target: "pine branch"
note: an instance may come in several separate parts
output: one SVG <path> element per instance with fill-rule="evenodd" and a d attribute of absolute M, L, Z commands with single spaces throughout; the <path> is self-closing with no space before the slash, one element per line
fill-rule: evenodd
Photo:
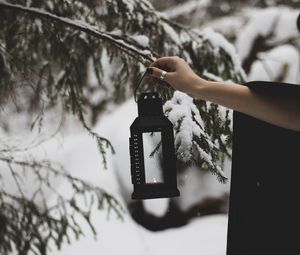
<path fill-rule="evenodd" d="M 22 12 L 34 16 L 33 22 L 26 22 L 26 14 L 13 20 L 9 12 L 2 12 L 5 18 L 2 25 L 3 33 L 7 39 L 11 37 L 15 40 L 4 41 L 4 48 L 14 59 L 27 61 L 27 53 L 31 62 L 18 65 L 16 60 L 9 67 L 16 72 L 29 71 L 27 66 L 38 69 L 41 77 L 45 72 L 48 76 L 42 86 L 46 91 L 46 96 L 52 104 L 57 103 L 57 98 L 61 99 L 65 110 L 77 115 L 87 131 L 96 139 L 105 164 L 105 145 L 113 150 L 108 140 L 95 134 L 84 120 L 84 114 L 85 106 L 91 105 L 88 96 L 85 92 L 90 89 L 89 84 L 85 79 L 88 67 L 87 62 L 92 59 L 93 63 L 92 69 L 100 86 L 93 86 L 91 93 L 107 90 L 111 90 L 109 97 L 101 98 L 99 104 L 103 108 L 103 102 L 121 102 L 131 95 L 126 89 L 131 88 L 147 61 L 154 61 L 154 49 L 161 55 L 178 55 L 184 58 L 199 75 L 211 80 L 232 80 L 240 83 L 245 78 L 233 46 L 228 43 L 224 37 L 210 30 L 196 31 L 175 23 L 156 11 L 149 2 L 145 0 L 137 1 L 115 0 L 99 3 L 93 1 L 89 2 L 79 1 L 71 5 L 56 6 L 59 1 L 53 1 L 52 7 L 48 8 L 47 4 L 40 2 L 31 2 L 30 6 L 38 6 L 40 9 L 10 3 L 0 0 L 0 8 Z M 220 143 L 219 149 L 211 148 L 208 141 L 216 144 L 220 139 L 220 135 L 228 136 L 230 132 L 228 118 L 220 119 L 219 114 L 222 109 L 216 106 L 209 107 L 204 102 L 197 104 L 191 101 L 189 105 L 203 117 L 204 124 L 199 125 L 194 115 L 187 121 L 208 135 L 197 133 L 198 140 L 191 138 L 200 148 L 204 150 L 202 159 L 189 147 L 187 161 L 207 161 L 209 167 L 214 168 L 206 154 L 211 155 L 213 163 L 219 158 L 215 154 L 227 152 L 228 143 Z M 159 92 L 165 102 L 173 97 L 174 90 L 167 86 L 153 86 L 148 84 L 140 87 L 141 90 L 154 90 Z M 107 80 L 103 71 L 104 65 L 107 70 L 114 68 L 113 78 L 108 80 L 108 84 L 103 85 L 103 80 Z M 32 88 L 40 91 L 40 76 L 38 84 L 32 84 Z M 183 119 L 175 119 L 174 125 L 180 128 L 180 123 Z M 94 12 L 95 6 L 103 9 L 103 13 Z M 108 61 L 102 62 L 103 51 L 107 55 Z M 15 36 L 15 33 L 26 34 L 24 38 Z M 144 37 L 144 41 L 135 40 L 136 36 Z M 61 71 L 57 73 L 51 66 L 55 66 Z M 22 53 L 25 44 L 29 51 Z M 98 39 L 103 40 L 106 44 L 99 44 Z M 30 47 L 37 42 L 39 43 L 38 47 Z M 47 62 L 46 67 L 39 64 Z M 16 28 L 10 29 L 12 23 Z M 176 139 L 180 140 L 179 132 Z M 9 46 L 16 43 L 16 47 Z M 63 26 L 55 26 L 56 23 Z M 98 27 L 90 24 L 98 24 Z"/>
<path fill-rule="evenodd" d="M 61 165 L 46 161 L 41 161 L 17 159 L 14 156 L 0 155 L 0 161 L 5 162 L 9 167 L 19 191 L 19 194 L 12 194 L 0 187 L 0 223 L 1 227 L 0 234 L 0 254 L 9 254 L 14 249 L 20 254 L 31 254 L 31 253 L 44 255 L 48 254 L 49 242 L 54 242 L 58 249 L 67 239 L 70 243 L 70 234 L 74 234 L 77 239 L 84 234 L 81 229 L 80 218 L 83 218 L 89 226 L 92 233 L 96 236 L 96 232 L 90 217 L 93 207 L 100 209 L 107 208 L 107 211 L 114 211 L 117 218 L 123 219 L 124 210 L 117 200 L 100 187 L 97 187 L 69 174 Z M 18 180 L 18 171 L 20 167 L 25 171 L 24 176 L 36 177 L 32 188 L 36 188 L 31 197 L 27 194 L 23 193 L 24 188 Z M 55 184 L 55 177 L 59 177 L 66 181 L 65 185 L 70 185 L 72 190 L 72 195 L 66 197 L 64 193 L 61 193 Z M 47 205 L 47 197 L 44 192 L 45 189 L 49 189 L 53 192 L 52 196 L 56 198 L 56 202 Z M 85 207 L 79 206 L 80 201 L 85 201 Z M 37 197 L 42 199 L 43 204 L 35 199 Z"/>
<path fill-rule="evenodd" d="M 41 10 L 37 8 L 29 7 L 21 6 L 23 5 L 11 4 L 2 0 L 0 0 L 0 7 L 16 11 L 20 11 L 37 17 L 50 20 L 75 29 L 86 33 L 102 40 L 106 41 L 110 43 L 120 50 L 139 61 L 139 62 L 144 63 L 147 61 L 154 62 L 153 54 L 148 50 L 142 50 L 135 47 L 128 43 L 122 39 L 108 32 L 99 31 L 98 28 L 90 25 L 82 21 L 76 21 L 66 18 L 57 16 L 57 15 Z"/>

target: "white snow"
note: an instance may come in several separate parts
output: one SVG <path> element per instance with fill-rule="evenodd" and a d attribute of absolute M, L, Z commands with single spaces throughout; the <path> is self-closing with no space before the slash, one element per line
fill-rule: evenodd
<path fill-rule="evenodd" d="M 136 4 L 134 0 L 123 0 L 122 3 L 126 5 L 129 12 L 132 13 L 134 10 L 135 4 Z"/>
<path fill-rule="evenodd" d="M 160 23 L 162 24 L 163 28 L 166 33 L 173 41 L 175 43 L 178 45 L 182 44 L 181 43 L 181 41 L 180 41 L 178 33 L 168 24 L 165 22 Z"/>
<path fill-rule="evenodd" d="M 172 99 L 166 102 L 164 106 L 164 112 L 166 112 L 170 121 L 171 121 L 176 128 L 181 122 L 180 130 L 175 136 L 175 148 L 179 148 L 177 150 L 178 156 L 184 161 L 188 161 L 192 156 L 193 139 L 193 135 L 200 137 L 200 135 L 206 136 L 203 129 L 204 125 L 198 110 L 193 103 L 193 99 L 185 93 L 179 91 L 175 91 Z M 195 113 L 195 118 L 199 124 L 198 126 L 192 119 L 192 113 Z"/>
<path fill-rule="evenodd" d="M 116 29 L 109 32 L 113 35 L 119 36 L 122 36 L 123 33 L 122 30 L 118 29 Z"/>
<path fill-rule="evenodd" d="M 253 42 L 256 38 L 258 36 L 266 36 L 269 32 L 270 34 L 271 30 L 275 24 L 274 21 L 276 17 L 277 14 L 278 16 L 278 11 L 279 10 L 271 8 L 273 9 L 268 9 L 263 12 L 259 12 L 255 14 L 247 25 L 247 26 L 242 29 L 238 35 L 236 43 L 237 50 L 242 61 L 247 57 L 251 49 Z"/>
<path fill-rule="evenodd" d="M 124 221 L 119 220 L 112 212 L 108 219 L 106 211 L 100 211 L 95 208 L 93 212 L 93 222 L 98 234 L 97 240 L 94 239 L 92 233 L 83 221 L 78 219 L 82 225 L 85 236 L 78 241 L 74 240 L 69 244 L 65 243 L 60 252 L 53 246 L 50 254 L 64 255 L 69 254 L 77 255 L 84 253 L 95 255 L 100 253 L 109 255 L 122 254 L 145 254 L 154 255 L 167 254 L 180 255 L 184 252 L 190 254 L 220 255 L 225 254 L 227 226 L 227 215 L 218 215 L 196 219 L 183 227 L 157 232 L 151 232 L 137 225 L 131 218 L 128 212 L 124 215 Z M 127 203 L 131 201 L 130 197 L 132 190 L 130 174 L 129 151 L 128 145 L 129 127 L 137 115 L 137 106 L 132 98 L 114 110 L 109 112 L 98 121 L 98 124 L 94 130 L 111 141 L 116 151 L 113 156 L 108 150 L 107 159 L 108 169 L 104 170 L 101 157 L 98 151 L 96 143 L 85 131 L 78 133 L 65 135 L 63 140 L 55 138 L 51 139 L 42 145 L 30 151 L 37 159 L 46 158 L 62 164 L 72 174 L 104 189 L 117 198 L 120 203 L 126 207 Z M 196 203 L 201 202 L 206 198 L 217 197 L 228 192 L 228 185 L 224 185 L 217 182 L 216 178 L 209 173 L 200 171 L 193 167 L 178 175 L 179 185 L 181 196 L 172 201 L 184 211 L 189 209 Z M 170 199 L 143 200 L 144 208 L 148 213 L 158 217 L 165 215 Z M 66 197 L 70 195 L 71 189 L 66 183 L 55 179 L 55 189 Z M 181 93 L 177 99 L 191 103 L 191 99 Z M 51 197 L 51 193 L 47 193 L 50 205 L 55 197 Z M 29 191 L 32 187 L 29 180 L 27 184 Z M 13 186 L 12 179 L 5 184 Z M 202 124 L 200 116 L 196 116 L 197 120 Z M 2 169 L 7 169 L 6 165 L 1 164 Z M 144 143 L 152 142 L 149 140 Z"/>
<path fill-rule="evenodd" d="M 246 18 L 240 14 L 244 14 L 239 12 L 236 16 L 231 15 L 216 19 L 212 19 L 214 20 L 208 22 L 203 25 L 204 28 L 209 27 L 220 33 L 225 36 L 225 38 L 233 37 L 234 36 L 238 34 L 241 29 Z"/>
<path fill-rule="evenodd" d="M 227 221 L 227 217 L 222 215 L 208 216 L 194 220 L 184 227 L 157 232 L 150 232 L 138 226 L 126 215 L 125 220 L 121 221 L 113 219 L 107 220 L 104 213 L 98 212 L 95 213 L 94 220 L 98 223 L 96 227 L 99 233 L 97 240 L 88 235 L 82 238 L 78 241 L 73 241 L 70 245 L 66 244 L 63 246 L 61 251 L 53 250 L 50 254 L 57 255 L 63 255 L 68 254 L 77 255 L 86 254 L 93 255 L 100 254 L 111 255 L 122 254 L 139 255 L 143 254 L 148 255 L 162 255 L 166 254 L 179 255 L 185 254 L 194 255 L 198 254 L 213 255 L 225 255 L 226 247 Z"/>
<path fill-rule="evenodd" d="M 284 78 L 283 82 L 292 83 L 299 83 L 299 70 L 300 62 L 299 64 L 300 57 L 298 49 L 293 46 L 285 44 L 287 45 L 282 45 L 275 48 L 267 52 L 259 53 L 259 60 L 256 60 L 251 67 L 250 72 L 248 76 L 249 80 L 259 80 L 272 81 L 277 80 L 280 75 L 284 72 Z"/>
<path fill-rule="evenodd" d="M 183 211 L 187 211 L 192 208 L 196 204 L 200 203 L 208 198 L 219 198 L 224 195 L 229 193 L 230 181 L 226 184 L 220 184 L 214 175 L 208 172 L 200 171 L 196 166 L 191 166 L 186 168 L 182 174 L 178 175 L 178 187 L 180 191 L 180 197 L 175 199 L 176 205 Z M 231 164 L 231 160 L 225 157 L 224 168 L 224 173 L 230 180 Z"/>
<path fill-rule="evenodd" d="M 222 82 L 225 81 L 220 77 L 207 71 L 208 70 L 204 70 L 203 73 L 203 75 L 207 78 L 212 79 L 210 80 Z"/>
<path fill-rule="evenodd" d="M 149 212 L 153 215 L 159 217 L 160 217 L 164 216 L 168 209 L 169 201 L 169 199 L 167 198 L 162 198 L 160 199 L 154 199 L 144 200 L 143 203 L 144 208 L 149 214 Z"/>
<path fill-rule="evenodd" d="M 87 89 L 84 91 L 86 96 L 89 100 L 92 105 L 97 105 L 107 98 L 111 97 L 114 91 L 114 87 L 112 86 L 114 77 L 117 70 L 121 69 L 121 62 L 114 60 L 110 61 L 106 48 L 103 48 L 100 59 L 96 59 L 100 64 L 102 69 L 101 78 L 101 84 L 99 84 L 98 80 L 95 73 L 94 68 L 95 63 L 94 63 L 93 59 L 89 58 L 87 69 L 87 84 L 90 90 Z"/>
<path fill-rule="evenodd" d="M 234 46 L 224 38 L 221 34 L 214 31 L 210 28 L 206 28 L 200 31 L 202 32 L 200 33 L 203 37 L 204 40 L 208 40 L 217 48 L 222 48 L 231 58 L 233 62 L 234 68 L 237 72 L 240 72 L 244 77 L 245 75 L 243 70 L 241 67 L 241 62 L 239 57 Z"/>
<path fill-rule="evenodd" d="M 210 0 L 190 0 L 177 5 L 176 6 L 166 10 L 163 12 L 170 18 L 172 18 L 177 17 L 181 15 L 187 15 L 191 12 L 196 10 L 207 6 L 210 2 Z"/>
<path fill-rule="evenodd" d="M 188 162 L 194 157 L 199 157 L 205 160 L 205 162 L 211 166 L 216 168 L 220 175 L 226 177 L 220 167 L 217 167 L 212 160 L 210 155 L 194 141 L 193 136 L 204 138 L 208 144 L 212 148 L 217 146 L 206 134 L 204 130 L 204 124 L 199 112 L 199 111 L 193 102 L 193 98 L 192 98 L 185 93 L 179 91 L 175 91 L 173 95 L 172 99 L 166 102 L 163 108 L 170 121 L 172 122 L 176 130 L 175 137 L 175 145 L 177 158 L 184 162 Z"/>
<path fill-rule="evenodd" d="M 299 37 L 299 32 L 297 29 L 296 22 L 299 15 L 300 9 L 292 9 L 288 8 L 282 7 L 280 9 L 280 13 L 276 25 L 273 38 L 271 38 L 270 43 L 277 43 L 287 39 L 288 38 L 294 38 Z"/>
<path fill-rule="evenodd" d="M 130 37 L 134 40 L 140 45 L 143 47 L 149 47 L 149 38 L 147 36 L 143 35 L 131 35 Z"/>
<path fill-rule="evenodd" d="M 42 22 L 39 18 L 35 18 L 35 20 L 34 21 L 38 28 L 40 34 L 41 32 L 42 34 L 43 29 L 42 28 Z"/>
<path fill-rule="evenodd" d="M 95 9 L 96 13 L 100 16 L 102 16 L 106 15 L 108 10 L 102 6 L 99 5 L 95 7 Z"/>
<path fill-rule="evenodd" d="M 30 13 L 34 13 L 46 18 L 54 20 L 58 22 L 62 22 L 65 25 L 73 27 L 75 26 L 77 29 L 81 29 L 87 33 L 91 33 L 95 36 L 97 36 L 102 40 L 107 40 L 111 43 L 112 43 L 118 47 L 125 48 L 130 51 L 137 53 L 144 56 L 149 55 L 149 49 L 146 55 L 145 51 L 141 51 L 133 46 L 120 39 L 115 39 L 110 33 L 106 32 L 100 31 L 98 27 L 89 24 L 84 21 L 80 20 L 74 20 L 56 15 L 38 8 L 22 6 L 23 5 L 13 4 L 9 3 L 3 0 L 0 0 L 1 5 L 12 7 L 18 10 L 22 10 L 22 11 Z M 128 8 L 133 8 L 133 3 L 135 3 L 131 0 L 127 0 L 126 3 Z"/>
<path fill-rule="evenodd" d="M 259 36 L 265 37 L 270 36 L 270 40 L 267 40 L 267 44 L 272 44 L 298 36 L 298 33 L 296 25 L 297 16 L 299 15 L 299 10 L 295 10 L 285 7 L 282 6 L 278 7 L 272 7 L 264 9 L 258 10 L 252 15 L 250 20 L 245 27 L 238 32 L 237 36 L 236 45 L 238 53 L 242 61 L 248 56 L 252 47 L 254 40 Z"/>

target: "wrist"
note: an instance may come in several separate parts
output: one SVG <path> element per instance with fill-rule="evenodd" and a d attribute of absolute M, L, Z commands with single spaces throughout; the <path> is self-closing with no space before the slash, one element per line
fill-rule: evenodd
<path fill-rule="evenodd" d="M 212 85 L 212 82 L 204 79 L 196 75 L 193 79 L 194 89 L 192 93 L 194 97 L 195 98 L 197 99 L 208 100 L 209 93 L 209 89 Z"/>

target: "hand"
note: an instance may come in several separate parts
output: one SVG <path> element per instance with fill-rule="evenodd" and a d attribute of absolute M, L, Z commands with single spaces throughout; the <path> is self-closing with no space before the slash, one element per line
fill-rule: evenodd
<path fill-rule="evenodd" d="M 176 56 L 170 57 L 164 57 L 160 58 L 153 62 L 150 66 L 150 75 L 154 77 L 159 78 L 163 70 L 168 72 L 164 77 L 164 81 L 171 85 L 174 89 L 179 90 L 188 94 L 193 97 L 196 97 L 198 88 L 202 85 L 204 86 L 207 82 L 207 81 L 199 77 L 190 67 L 185 61 L 185 60 Z"/>

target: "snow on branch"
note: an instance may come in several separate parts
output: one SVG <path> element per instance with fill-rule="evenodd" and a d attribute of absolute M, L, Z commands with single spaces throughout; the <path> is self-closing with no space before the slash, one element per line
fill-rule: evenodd
<path fill-rule="evenodd" d="M 233 45 L 224 38 L 224 36 L 219 33 L 215 32 L 213 29 L 209 28 L 206 28 L 199 33 L 203 36 L 203 40 L 207 40 L 214 45 L 214 47 L 223 49 L 231 58 L 233 63 L 233 65 L 237 72 L 238 72 L 245 78 L 246 76 L 244 71 L 242 68 L 241 62 L 236 50 Z"/>
<path fill-rule="evenodd" d="M 193 102 L 193 98 L 182 92 L 175 91 L 171 100 L 167 101 L 164 105 L 164 111 L 174 126 L 175 134 L 175 147 L 178 160 L 186 164 L 190 164 L 192 163 L 210 171 L 217 176 L 217 177 L 221 182 L 225 182 L 227 179 L 220 167 L 215 162 L 215 158 L 213 158 L 214 152 L 218 150 L 218 147 L 211 140 L 205 130 L 204 122 L 201 117 L 199 111 Z"/>
<path fill-rule="evenodd" d="M 258 53 L 263 51 L 270 50 L 274 47 L 294 41 L 297 41 L 299 37 L 299 33 L 296 26 L 296 21 L 299 14 L 299 9 L 294 9 L 287 7 L 279 6 L 281 7 L 273 7 L 255 10 L 251 16 L 249 21 L 237 36 L 236 45 L 237 51 L 243 64 L 245 71 L 249 72 L 252 64 L 257 58 Z"/>
<path fill-rule="evenodd" d="M 26 7 L 21 5 L 15 4 L 11 4 L 5 1 L 0 0 L 0 7 L 10 9 L 12 10 L 25 12 L 40 18 L 44 18 L 49 20 L 63 24 L 63 25 L 71 27 L 108 42 L 112 44 L 116 47 L 130 56 L 144 63 L 146 59 L 147 60 L 153 62 L 154 60 L 152 53 L 148 50 L 141 50 L 124 41 L 123 39 L 119 38 L 115 35 L 108 32 L 99 31 L 98 28 L 82 21 L 76 20 L 72 20 L 68 18 L 62 17 L 56 15 L 37 8 L 31 7 Z"/>
<path fill-rule="evenodd" d="M 155 10 L 147 0 L 114 0 L 101 2 L 98 7 L 103 11 L 97 12 L 88 5 L 78 1 L 83 6 L 73 9 L 75 3 L 62 10 L 50 9 L 46 6 L 37 8 L 13 4 L 0 0 L 0 9 L 4 10 L 8 9 L 25 13 L 41 19 L 61 24 L 60 28 L 55 26 L 50 31 L 47 22 L 37 22 L 42 24 L 37 26 L 36 21 L 23 23 L 23 19 L 17 20 L 16 27 L 21 34 L 25 29 L 32 37 L 32 41 L 39 41 L 39 47 L 45 49 L 37 53 L 28 40 L 16 38 L 16 46 L 10 49 L 9 54 L 13 54 L 14 59 L 22 59 L 23 49 L 27 47 L 27 51 L 40 58 L 34 59 L 29 67 L 39 69 L 38 73 L 45 74 L 49 82 L 41 84 L 54 95 L 62 96 L 62 101 L 66 108 L 77 114 L 83 123 L 84 102 L 92 102 L 90 95 L 100 92 L 108 98 L 107 102 L 103 102 L 102 96 L 97 102 L 97 107 L 92 108 L 94 120 L 106 103 L 114 100 L 120 102 L 126 98 L 128 88 L 132 88 L 147 62 L 153 62 L 157 56 L 170 55 L 175 55 L 183 57 L 196 73 L 205 78 L 212 80 L 222 80 L 240 82 L 244 80 L 243 70 L 233 47 L 223 36 L 210 30 L 203 30 L 186 28 L 171 22 L 168 18 Z M 173 120 L 174 125 L 177 129 L 176 138 L 179 159 L 187 163 L 194 163 L 221 176 L 217 166 L 220 154 L 226 150 L 227 143 L 217 148 L 215 146 L 222 135 L 230 136 L 229 126 L 230 120 L 218 117 L 224 115 L 222 109 L 217 106 L 208 107 L 202 102 L 193 102 L 193 100 L 178 93 L 172 98 L 173 90 L 166 86 L 155 86 L 146 82 L 140 89 L 145 90 L 155 90 L 160 93 L 164 101 L 171 100 L 165 106 L 171 105 L 168 113 Z M 84 80 L 84 72 L 80 74 L 78 66 L 84 68 L 87 61 L 92 61 L 92 70 L 99 85 L 92 88 Z M 49 64 L 42 70 L 41 61 L 49 63 L 59 63 L 60 74 L 56 73 Z M 15 21 L 11 13 L 1 12 L 7 16 L 3 23 L 4 27 Z M 99 144 L 101 153 L 108 141 L 96 137 Z M 108 69 L 114 69 L 113 78 L 105 79 Z M 98 43 L 97 38 L 107 42 L 104 46 Z M 11 66 L 18 72 L 18 67 L 13 62 Z M 124 55 L 132 56 L 137 61 L 133 61 Z M 70 13 L 67 17 L 62 13 Z M 83 20 L 80 17 L 90 17 Z M 109 92 L 104 91 L 109 87 Z"/>
<path fill-rule="evenodd" d="M 211 0 L 190 0 L 190 1 L 177 5 L 176 6 L 169 9 L 164 12 L 170 18 L 174 18 L 183 15 L 187 15 L 192 12 L 196 10 L 194 9 L 204 8 L 209 5 L 210 1 Z"/>

